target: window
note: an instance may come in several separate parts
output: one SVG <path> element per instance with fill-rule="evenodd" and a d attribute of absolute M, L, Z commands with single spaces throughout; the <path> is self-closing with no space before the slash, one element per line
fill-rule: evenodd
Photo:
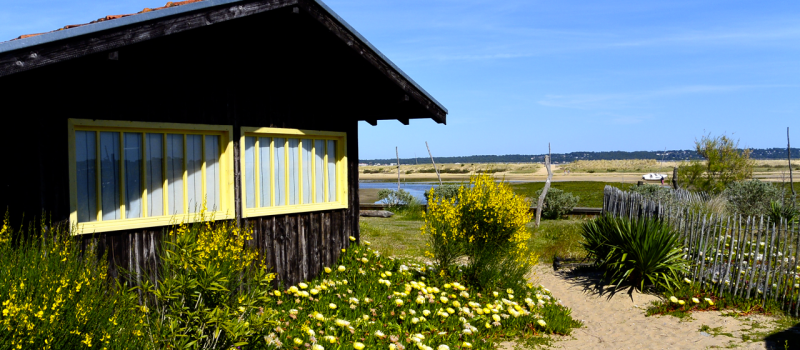
<path fill-rule="evenodd" d="M 306 211 L 347 208 L 347 180 L 346 170 L 345 133 L 275 128 L 242 128 L 241 157 L 243 173 L 242 181 L 243 205 L 243 213 L 245 217 Z"/>
<path fill-rule="evenodd" d="M 165 225 L 171 222 L 192 221 L 205 205 L 208 215 L 214 215 L 215 219 L 233 218 L 233 192 L 231 127 L 226 126 L 77 120 L 70 119 L 70 183 L 71 221 L 78 225 L 78 232 L 87 233 Z"/>

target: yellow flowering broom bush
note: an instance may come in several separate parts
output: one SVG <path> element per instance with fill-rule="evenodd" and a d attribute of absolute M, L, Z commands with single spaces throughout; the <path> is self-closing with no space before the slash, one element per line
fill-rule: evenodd
<path fill-rule="evenodd" d="M 140 289 L 145 295 L 140 312 L 148 314 L 145 330 L 152 348 L 228 349 L 232 347 L 253 348 L 252 340 L 262 339 L 275 324 L 272 310 L 265 308 L 275 275 L 268 272 L 264 264 L 259 262 L 257 252 L 246 247 L 246 241 L 251 239 L 251 231 L 237 227 L 233 222 L 215 222 L 200 212 L 200 222 L 192 224 L 182 224 L 172 229 L 163 239 L 160 253 L 161 261 L 156 286 L 149 282 L 154 278 L 147 278 Z"/>
<path fill-rule="evenodd" d="M 513 193 L 510 187 L 504 182 L 497 182 L 491 177 L 486 175 L 472 176 L 469 184 L 459 188 L 457 198 L 445 199 L 435 197 L 435 189 L 431 189 L 431 197 L 435 199 L 429 202 L 422 233 L 427 237 L 429 250 L 427 254 L 443 271 L 451 271 L 455 268 L 454 264 L 460 256 L 466 258 L 465 276 L 470 284 L 484 288 L 501 287 L 505 284 L 519 284 L 532 265 L 539 259 L 528 247 L 530 232 L 525 225 L 531 220 L 530 205 L 526 199 Z"/>
<path fill-rule="evenodd" d="M 53 229 L 44 230 L 45 222 L 41 222 L 41 228 L 15 232 L 8 226 L 7 215 L 0 233 L 0 296 L 2 314 L 0 318 L 0 349 L 141 349 L 145 344 L 143 315 L 130 312 L 137 304 L 136 295 L 122 286 L 109 283 L 107 276 L 107 265 L 105 257 L 99 259 L 92 246 L 82 250 L 65 230 Z"/>

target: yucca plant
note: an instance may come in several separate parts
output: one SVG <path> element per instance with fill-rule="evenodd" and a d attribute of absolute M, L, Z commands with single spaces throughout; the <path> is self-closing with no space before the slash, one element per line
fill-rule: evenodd
<path fill-rule="evenodd" d="M 629 219 L 625 218 L 614 218 L 607 215 L 585 224 L 583 229 L 584 247 L 591 255 L 595 257 L 599 267 L 604 270 L 604 276 L 608 282 L 614 285 L 616 289 L 630 287 L 629 295 L 635 290 L 644 291 L 646 286 L 651 286 L 671 289 L 677 282 L 681 273 L 686 271 L 686 262 L 682 257 L 682 249 L 677 235 L 668 224 L 656 219 L 648 218 Z"/>
<path fill-rule="evenodd" d="M 789 223 L 794 223 L 800 216 L 800 212 L 795 207 L 788 205 L 784 205 L 780 202 L 776 201 L 772 201 L 770 204 L 769 216 L 772 222 L 778 222 L 782 219 L 786 220 Z"/>

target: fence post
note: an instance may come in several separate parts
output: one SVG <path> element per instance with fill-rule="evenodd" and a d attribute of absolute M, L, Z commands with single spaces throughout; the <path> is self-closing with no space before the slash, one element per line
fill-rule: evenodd
<path fill-rule="evenodd" d="M 738 266 L 738 270 L 736 284 L 734 292 L 734 295 L 738 295 L 739 289 L 740 279 L 742 282 L 742 292 L 744 289 L 744 284 L 746 280 L 747 268 L 749 264 L 749 260 L 745 260 L 745 250 L 751 246 L 745 242 L 749 242 L 749 233 L 750 227 L 751 217 L 747 217 L 745 222 L 745 226 L 742 232 L 742 238 L 740 241 L 740 246 L 739 253 L 740 257 Z M 740 217 L 740 226 L 741 224 L 741 215 Z"/>
<path fill-rule="evenodd" d="M 732 262 L 735 261 L 736 254 L 734 252 L 735 242 L 738 242 L 737 237 L 738 230 L 736 218 L 736 215 L 734 215 L 733 220 L 733 228 L 730 229 L 730 237 L 731 236 L 727 257 L 727 264 L 725 270 L 725 272 L 720 279 L 720 286 L 718 295 L 721 296 L 726 292 L 730 292 L 734 284 L 733 277 Z M 730 217 L 728 220 L 730 228 Z M 728 283 L 724 283 L 727 279 Z M 726 241 L 727 243 L 727 236 Z"/>
<path fill-rule="evenodd" d="M 753 287 L 754 281 L 756 274 L 756 270 L 757 268 L 756 263 L 760 249 L 761 236 L 761 232 L 763 227 L 763 214 L 760 218 L 760 222 L 757 231 L 757 237 L 755 245 L 755 254 L 752 254 L 752 243 L 751 246 L 751 254 L 750 254 L 753 267 L 752 268 L 750 274 L 750 279 L 748 285 L 746 298 L 749 299 L 751 291 Z"/>
<path fill-rule="evenodd" d="M 789 276 L 789 270 L 785 267 L 789 266 L 789 257 L 785 254 L 789 253 L 788 248 L 789 242 L 788 221 L 781 219 L 781 230 L 783 230 L 783 248 L 778 256 L 778 262 L 780 265 L 780 274 L 778 280 L 778 292 L 775 297 L 776 301 L 779 297 L 782 304 L 786 299 L 786 280 Z M 780 230 L 778 230 L 779 236 L 780 238 Z M 779 238 L 777 242 L 781 242 Z M 780 293 L 782 289 L 784 293 Z"/>
<path fill-rule="evenodd" d="M 766 274 L 764 280 L 762 308 L 766 305 L 766 301 L 768 297 L 768 293 L 772 290 L 772 284 L 770 280 L 772 270 L 772 264 L 774 260 L 774 253 L 775 249 L 774 245 L 776 233 L 775 223 L 773 222 L 771 226 L 771 232 L 769 245 L 765 245 L 765 259 L 761 262 L 766 264 Z"/>

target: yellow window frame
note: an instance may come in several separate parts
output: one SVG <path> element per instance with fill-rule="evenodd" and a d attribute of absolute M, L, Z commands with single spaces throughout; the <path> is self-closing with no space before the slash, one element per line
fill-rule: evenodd
<path fill-rule="evenodd" d="M 242 217 L 251 217 L 339 209 L 344 209 L 348 207 L 347 153 L 346 132 L 340 132 L 260 127 L 242 127 L 240 137 L 240 159 L 242 199 Z M 256 138 L 256 152 L 259 152 L 259 138 L 266 137 L 271 138 L 270 152 L 274 152 L 274 138 L 285 138 L 287 143 L 289 138 L 295 138 L 300 139 L 298 157 L 298 204 L 292 205 L 288 204 L 288 189 L 290 182 L 288 178 L 288 167 L 286 167 L 287 205 L 275 206 L 274 174 L 271 173 L 270 186 L 270 206 L 266 207 L 260 206 L 260 184 L 258 180 L 260 172 L 260 157 L 258 153 L 254 155 L 255 192 L 254 196 L 255 204 L 253 208 L 248 208 L 247 197 L 247 182 L 245 149 L 246 145 L 245 139 L 252 136 Z M 336 141 L 336 160 L 335 164 L 336 180 L 336 201 L 325 201 L 321 203 L 315 203 L 317 190 L 316 185 L 315 148 L 315 140 L 325 140 L 326 148 L 328 139 Z M 311 169 L 312 203 L 303 203 L 303 184 L 303 139 L 312 139 L 312 162 Z M 328 181 L 326 178 L 323 182 L 324 199 L 328 199 Z M 324 166 L 325 172 L 329 171 L 328 166 L 327 152 L 325 152 L 325 161 Z M 274 173 L 274 164 L 270 164 L 270 172 Z M 288 147 L 285 159 L 288 160 Z"/>
<path fill-rule="evenodd" d="M 147 217 L 147 186 L 142 186 L 142 218 L 125 218 L 125 203 L 122 196 L 120 200 L 121 219 L 102 221 L 102 209 L 99 200 L 97 211 L 98 221 L 88 222 L 78 222 L 78 197 L 75 132 L 80 131 L 135 133 L 142 133 L 143 137 L 148 133 L 167 134 L 184 134 L 184 163 L 186 162 L 186 135 L 213 135 L 220 136 L 220 157 L 219 161 L 220 189 L 219 210 L 206 212 L 206 219 L 224 220 L 235 218 L 233 160 L 233 127 L 228 125 L 215 125 L 143 122 L 68 119 L 69 183 L 70 205 L 70 225 L 75 228 L 73 234 L 81 234 L 163 226 L 184 222 L 197 222 L 201 216 L 197 213 L 189 213 L 187 195 L 187 171 L 184 165 L 183 176 L 183 214 Z M 202 185 L 203 191 L 206 192 L 206 160 L 203 156 Z M 164 204 L 166 209 L 169 192 L 164 188 Z M 120 158 L 120 167 L 124 166 L 124 158 Z M 122 192 L 124 187 L 124 177 L 120 186 Z M 146 169 L 146 159 L 143 157 L 143 165 Z M 165 175 L 164 183 L 168 182 Z M 101 181 L 98 175 L 97 182 Z M 146 175 L 142 174 L 143 180 Z"/>

